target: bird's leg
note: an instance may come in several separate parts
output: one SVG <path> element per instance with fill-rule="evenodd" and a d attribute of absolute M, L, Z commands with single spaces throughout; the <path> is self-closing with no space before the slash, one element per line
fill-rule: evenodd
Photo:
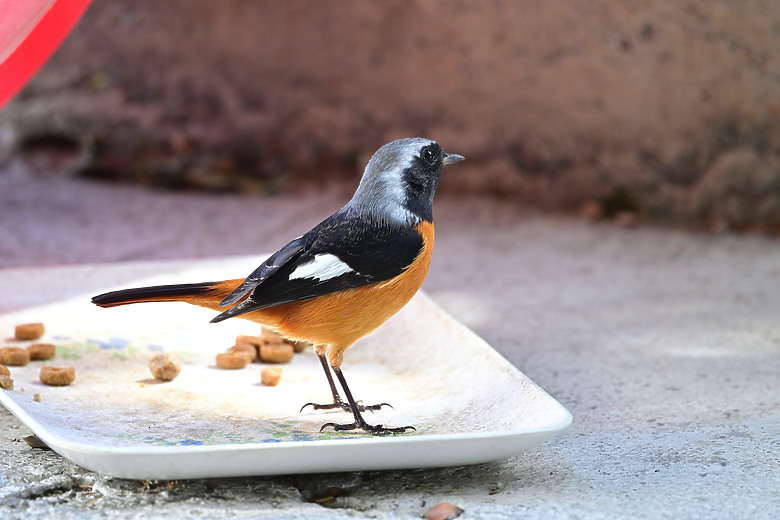
<path fill-rule="evenodd" d="M 350 413 L 353 411 L 349 403 L 344 403 L 338 392 L 330 371 L 330 367 L 328 362 L 326 356 L 322 354 L 318 354 L 319 359 L 326 375 L 333 397 L 333 403 L 325 404 L 320 404 L 311 402 L 303 405 L 300 411 L 302 412 L 307 406 L 312 406 L 314 410 L 323 410 L 339 408 Z M 392 407 L 389 403 L 383 403 L 367 406 L 357 403 L 358 408 L 360 412 L 380 410 L 382 406 L 387 406 Z"/>
<path fill-rule="evenodd" d="M 352 412 L 348 404 L 344 403 L 339 394 L 332 377 L 326 356 L 322 354 L 318 354 L 318 357 L 324 370 L 326 376 L 333 396 L 333 403 L 325 404 L 321 404 L 310 402 L 303 405 L 300 411 L 302 412 L 307 406 L 312 406 L 314 410 L 318 410 L 340 408 L 348 412 Z"/>
<path fill-rule="evenodd" d="M 409 430 L 417 430 L 412 426 L 408 426 L 393 428 L 386 428 L 381 425 L 369 425 L 363 418 L 360 412 L 360 408 L 356 403 L 348 386 L 340 368 L 332 367 L 333 371 L 339 380 L 346 396 L 354 417 L 354 422 L 346 424 L 328 423 L 324 424 L 319 431 L 323 431 L 326 427 L 331 427 L 337 431 L 344 431 L 348 430 L 361 429 L 374 435 L 387 435 L 391 434 L 404 433 Z"/>

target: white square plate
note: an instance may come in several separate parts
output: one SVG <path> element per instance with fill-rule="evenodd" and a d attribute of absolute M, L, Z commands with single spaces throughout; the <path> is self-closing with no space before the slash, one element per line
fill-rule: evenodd
<path fill-rule="evenodd" d="M 414 425 L 417 431 L 390 437 L 374 437 L 358 432 L 318 431 L 324 422 L 351 422 L 351 415 L 342 412 L 298 411 L 305 402 L 328 402 L 331 397 L 320 363 L 312 351 L 296 355 L 292 362 L 283 366 L 282 382 L 274 388 L 259 384 L 261 365 L 254 363 L 239 371 L 216 369 L 215 354 L 230 348 L 237 334 L 259 334 L 259 325 L 238 319 L 210 325 L 211 311 L 179 303 L 154 303 L 104 309 L 92 305 L 87 294 L 74 297 L 72 287 L 56 303 L 0 315 L 0 337 L 12 337 L 15 324 L 43 321 L 48 332 L 39 341 L 58 345 L 56 359 L 10 368 L 16 385 L 13 391 L 0 391 L 0 401 L 54 451 L 88 469 L 117 477 L 140 479 L 174 479 L 453 466 L 499 460 L 530 449 L 569 426 L 572 418 L 568 411 L 485 343 L 421 293 L 384 326 L 346 351 L 343 369 L 355 397 L 368 404 L 388 402 L 395 407 L 364 414 L 369 423 L 390 426 Z M 182 264 L 161 263 L 156 277 L 123 283 L 122 287 L 236 278 L 250 271 L 259 259 L 242 257 Z M 86 273 L 83 268 L 46 269 L 30 281 L 1 279 L 10 272 L 0 272 L 0 286 L 55 291 L 74 276 L 102 283 L 107 291 L 134 266 L 99 266 Z M 161 383 L 152 380 L 146 364 L 158 352 L 174 352 L 184 361 L 181 374 L 173 382 Z M 75 366 L 77 380 L 69 387 L 47 387 L 37 380 L 41 365 Z M 29 345 L 8 339 L 5 344 Z"/>

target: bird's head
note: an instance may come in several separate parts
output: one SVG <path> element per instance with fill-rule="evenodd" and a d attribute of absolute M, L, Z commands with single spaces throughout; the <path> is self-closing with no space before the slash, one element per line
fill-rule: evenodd
<path fill-rule="evenodd" d="M 423 220 L 432 221 L 432 205 L 434 195 L 443 167 L 464 159 L 461 155 L 448 154 L 434 141 L 423 138 L 408 138 L 394 141 L 383 146 L 372 156 L 365 170 L 359 186 L 348 207 L 374 217 L 392 222 L 413 223 Z"/>

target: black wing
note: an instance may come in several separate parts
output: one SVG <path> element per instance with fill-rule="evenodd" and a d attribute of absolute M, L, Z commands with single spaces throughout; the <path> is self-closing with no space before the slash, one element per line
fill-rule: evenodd
<path fill-rule="evenodd" d="M 339 212 L 323 222 L 302 237 L 291 242 L 273 255 L 222 302 L 228 305 L 240 300 L 247 292 L 251 292 L 245 300 L 215 317 L 212 323 L 267 307 L 303 300 L 390 279 L 402 273 L 418 256 L 424 245 L 422 236 L 412 227 L 400 228 L 350 217 L 347 212 Z M 335 269 L 328 272 L 317 272 L 318 267 L 326 257 L 329 261 L 329 267 Z"/>
<path fill-rule="evenodd" d="M 265 262 L 254 271 L 235 289 L 222 300 L 219 305 L 222 307 L 234 304 L 240 300 L 248 293 L 269 277 L 275 273 L 283 266 L 301 254 L 305 248 L 305 242 L 304 237 L 300 237 L 285 245 L 279 250 L 268 258 Z"/>

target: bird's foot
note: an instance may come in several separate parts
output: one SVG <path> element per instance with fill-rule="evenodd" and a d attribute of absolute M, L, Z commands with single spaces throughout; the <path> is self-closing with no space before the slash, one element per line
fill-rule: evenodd
<path fill-rule="evenodd" d="M 380 436 L 400 434 L 405 433 L 408 431 L 416 431 L 416 428 L 412 426 L 407 426 L 392 428 L 387 428 L 380 424 L 378 425 L 371 425 L 363 421 L 348 423 L 349 424 L 327 423 L 320 428 L 320 432 L 324 431 L 326 428 L 331 427 L 336 431 L 346 431 L 360 429 L 374 435 Z"/>
<path fill-rule="evenodd" d="M 333 403 L 325 404 L 321 404 L 310 402 L 303 405 L 299 412 L 302 412 L 306 407 L 310 406 L 315 410 L 329 410 L 339 408 L 348 413 L 353 413 L 352 408 L 348 403 L 343 402 L 340 398 L 336 398 Z M 388 403 L 383 403 L 372 405 L 363 405 L 361 400 L 356 403 L 359 412 L 371 411 L 372 412 L 379 410 L 384 406 L 394 408 Z"/>

